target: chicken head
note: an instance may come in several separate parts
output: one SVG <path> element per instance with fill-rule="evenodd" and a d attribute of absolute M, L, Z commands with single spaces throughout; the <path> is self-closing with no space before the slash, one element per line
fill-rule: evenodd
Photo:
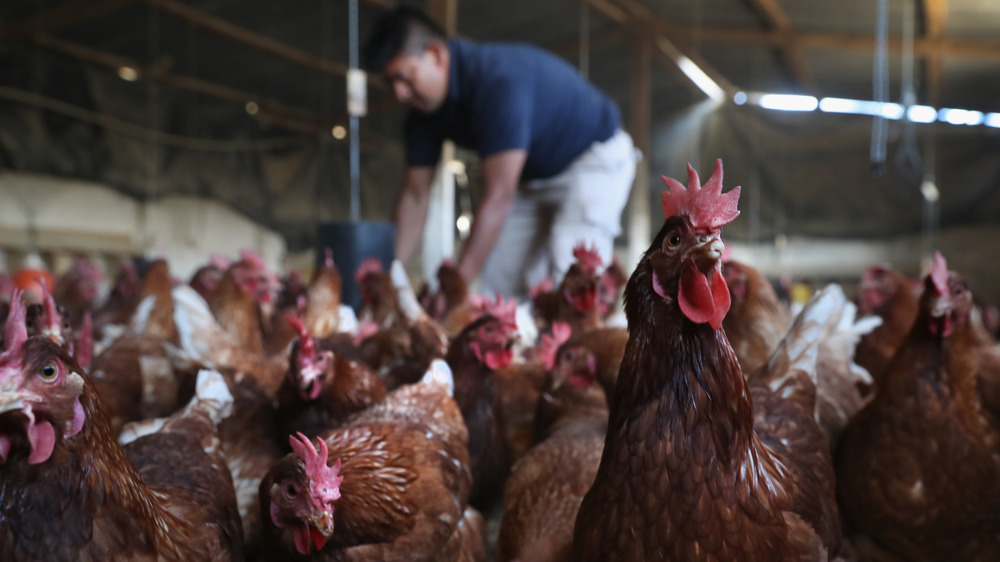
<path fill-rule="evenodd" d="M 328 449 L 324 441 L 320 438 L 318 450 L 309 439 L 300 433 L 296 436 L 290 436 L 289 440 L 294 453 L 273 468 L 276 472 L 270 491 L 270 516 L 275 527 L 292 529 L 296 551 L 303 555 L 309 555 L 313 546 L 320 551 L 334 531 L 334 502 L 341 497 L 339 487 L 343 479 L 339 474 L 341 464 L 339 460 L 332 466 L 327 465 Z"/>
<path fill-rule="evenodd" d="M 72 438 L 82 430 L 86 416 L 80 401 L 84 386 L 80 368 L 68 353 L 47 337 L 28 337 L 25 321 L 25 308 L 20 291 L 12 296 L 10 313 L 6 324 L 5 347 L 0 357 L 0 463 L 5 463 L 12 452 L 27 447 L 29 464 L 38 464 L 49 460 L 58 438 Z"/>

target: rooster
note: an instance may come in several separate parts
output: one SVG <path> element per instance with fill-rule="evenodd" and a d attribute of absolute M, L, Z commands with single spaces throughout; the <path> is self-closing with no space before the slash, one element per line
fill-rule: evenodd
<path fill-rule="evenodd" d="M 59 278 L 53 291 L 56 300 L 66 308 L 67 316 L 71 325 L 78 326 L 85 312 L 92 311 L 97 302 L 102 297 L 101 292 L 104 287 L 104 273 L 96 266 L 85 258 L 74 258 L 71 268 Z"/>
<path fill-rule="evenodd" d="M 27 337 L 24 308 L 19 294 L 15 293 L 6 329 L 5 348 L 0 357 L 0 557 L 6 561 L 60 560 L 242 560 L 242 536 L 231 481 L 216 447 L 215 425 L 225 414 L 226 403 L 232 401 L 218 375 L 190 406 L 164 422 L 158 431 L 122 448 L 112 433 L 93 387 L 74 359 L 47 337 Z"/>
<path fill-rule="evenodd" d="M 333 252 L 328 248 L 325 252 L 324 263 L 316 269 L 315 273 L 306 291 L 306 307 L 304 324 L 311 335 L 317 338 L 324 338 L 338 332 L 340 315 L 342 278 L 333 260 Z"/>
<path fill-rule="evenodd" d="M 363 294 L 369 294 L 362 308 L 360 331 L 371 333 L 359 344 L 361 355 L 367 364 L 378 371 L 388 389 L 418 381 L 433 360 L 443 358 L 448 347 L 448 339 L 441 326 L 429 316 L 421 307 L 404 268 L 398 260 L 394 261 L 388 274 L 382 272 L 378 261 L 366 260 L 359 269 L 363 274 L 366 270 L 372 270 L 359 278 L 364 282 L 359 282 Z"/>
<path fill-rule="evenodd" d="M 771 284 L 755 267 L 732 260 L 726 260 L 723 266 L 723 274 L 730 291 L 732 305 L 723 322 L 723 327 L 744 371 L 751 374 L 764 364 L 786 331 L 791 321 L 791 313 L 779 299 Z"/>
<path fill-rule="evenodd" d="M 318 434 L 337 425 L 351 415 L 367 408 L 385 396 L 387 390 L 379 377 L 364 364 L 331 350 L 324 340 L 315 340 L 297 316 L 291 316 L 288 320 L 299 336 L 290 356 L 288 376 L 278 395 L 277 421 L 283 434 L 305 433 Z"/>
<path fill-rule="evenodd" d="M 888 364 L 872 402 L 853 419 L 844 432 L 837 464 L 838 492 L 844 515 L 863 537 L 902 560 L 997 560 L 1000 556 L 1000 521 L 995 512 L 1000 501 L 1000 458 L 997 453 L 1000 435 L 997 418 L 986 413 L 976 380 L 982 373 L 976 330 L 971 321 L 972 295 L 961 276 L 948 270 L 944 259 L 938 252 L 925 282 L 914 325 Z M 858 544 L 870 546 L 871 542 L 859 539 Z"/>
<path fill-rule="evenodd" d="M 514 464 L 504 492 L 504 511 L 498 539 L 499 561 L 530 560 L 538 562 L 552 562 L 570 560 L 574 524 L 581 501 L 593 482 L 601 456 L 607 426 L 608 412 L 603 390 L 594 381 L 591 368 L 595 364 L 575 349 L 562 348 L 571 331 L 567 324 L 557 322 L 553 326 L 553 336 L 543 336 L 541 353 L 550 375 L 549 383 L 538 401 L 537 432 L 539 442 Z M 579 375 L 581 369 L 587 374 L 584 378 Z"/>
<path fill-rule="evenodd" d="M 574 532 L 573 560 L 827 560 L 839 548 L 840 532 L 828 445 L 815 419 L 815 387 L 809 372 L 815 361 L 815 342 L 778 347 L 788 358 L 773 365 L 786 367 L 784 374 L 766 373 L 748 383 L 721 326 L 730 305 L 730 295 L 721 271 L 721 227 L 737 217 L 738 187 L 723 195 L 721 159 L 703 188 L 693 167 L 688 166 L 689 187 L 664 177 L 669 190 L 661 195 L 666 221 L 629 280 L 624 294 L 629 336 L 610 409 L 609 429 L 595 483 L 582 502 Z M 804 340 L 816 330 L 803 329 Z"/>
<path fill-rule="evenodd" d="M 479 552 L 472 560 L 485 558 L 481 534 L 474 533 L 470 526 L 481 531 L 481 518 L 465 507 L 471 482 L 466 445 L 468 435 L 451 394 L 453 387 L 448 367 L 438 360 L 420 382 L 391 392 L 379 405 L 359 414 L 341 428 L 323 433 L 317 445 L 301 434 L 289 438 L 294 452 L 277 461 L 260 484 L 261 517 L 266 521 L 265 538 L 270 559 L 285 559 L 295 555 L 312 560 L 469 560 L 462 552 Z"/>
<path fill-rule="evenodd" d="M 876 382 L 879 381 L 888 363 L 910 330 L 916 317 L 918 302 L 922 288 L 921 284 L 886 265 L 878 265 L 870 268 L 862 275 L 858 289 L 857 301 L 859 314 L 863 316 L 876 315 L 883 319 L 882 325 L 863 337 L 859 343 L 855 352 L 856 362 L 870 373 Z"/>
<path fill-rule="evenodd" d="M 494 372 L 510 365 L 514 355 L 512 347 L 517 334 L 514 301 L 504 302 L 498 294 L 496 303 L 486 305 L 481 315 L 465 328 L 452 342 L 445 359 L 454 374 L 456 400 L 469 431 L 469 453 L 473 477 L 472 504 L 481 508 L 487 505 L 499 494 L 510 467 L 511 452 L 506 435 L 506 427 L 501 401 L 494 378 Z"/>
<path fill-rule="evenodd" d="M 580 243 L 573 250 L 575 261 L 570 267 L 559 286 L 553 290 L 546 290 L 546 285 L 540 285 L 532 290 L 532 299 L 536 314 L 543 328 L 547 328 L 553 323 L 559 321 L 569 323 L 574 330 L 588 330 L 602 326 L 605 314 L 616 296 L 613 276 L 603 277 L 603 260 L 596 249 Z"/>

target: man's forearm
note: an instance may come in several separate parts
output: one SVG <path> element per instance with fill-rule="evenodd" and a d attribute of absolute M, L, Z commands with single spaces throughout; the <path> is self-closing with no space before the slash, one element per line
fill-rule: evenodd
<path fill-rule="evenodd" d="M 394 217 L 396 226 L 395 255 L 398 260 L 405 264 L 412 258 L 420 243 L 426 220 L 429 202 L 429 190 L 433 175 L 433 169 L 418 169 L 408 169 L 402 190 L 396 205 Z"/>
<path fill-rule="evenodd" d="M 489 197 L 482 200 L 476 212 L 471 232 L 464 249 L 458 267 L 463 277 L 470 283 L 478 276 L 491 252 L 493 251 L 513 200 L 512 189 L 497 190 Z"/>

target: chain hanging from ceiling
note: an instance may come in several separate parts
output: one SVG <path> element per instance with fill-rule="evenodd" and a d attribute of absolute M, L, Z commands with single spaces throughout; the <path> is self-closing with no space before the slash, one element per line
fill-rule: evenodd
<path fill-rule="evenodd" d="M 916 104 L 916 92 L 914 76 L 915 59 L 914 54 L 915 19 L 915 0 L 904 0 L 903 6 L 902 48 L 901 53 L 901 88 L 903 113 L 901 142 L 894 159 L 897 168 L 904 177 L 910 180 L 914 180 L 920 177 L 922 170 L 922 163 L 916 136 L 916 124 L 906 117 L 909 113 L 909 109 Z"/>
<path fill-rule="evenodd" d="M 888 0 L 877 0 L 877 8 L 873 72 L 873 99 L 879 106 L 879 110 L 873 118 L 870 152 L 870 159 L 873 177 L 880 178 L 885 174 L 885 165 L 887 148 L 888 122 L 882 111 L 884 104 L 888 102 L 889 78 L 888 71 Z"/>

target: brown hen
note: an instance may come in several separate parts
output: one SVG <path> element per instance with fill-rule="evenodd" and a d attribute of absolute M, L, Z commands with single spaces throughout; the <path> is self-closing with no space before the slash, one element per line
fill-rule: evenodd
<path fill-rule="evenodd" d="M 720 261 L 724 247 L 720 239 L 720 227 L 736 218 L 739 187 L 722 196 L 721 160 L 703 189 L 690 165 L 688 188 L 670 179 L 662 200 L 666 221 L 629 280 L 624 297 L 630 333 L 610 409 L 609 429 L 595 483 L 582 502 L 574 532 L 573 560 L 825 560 L 837 552 L 840 535 L 828 445 L 815 421 L 815 388 L 810 377 L 816 354 L 813 328 L 800 335 L 806 341 L 785 347 L 791 357 L 774 364 L 787 366 L 783 373 L 769 373 L 748 383 L 721 326 L 730 301 Z"/>

